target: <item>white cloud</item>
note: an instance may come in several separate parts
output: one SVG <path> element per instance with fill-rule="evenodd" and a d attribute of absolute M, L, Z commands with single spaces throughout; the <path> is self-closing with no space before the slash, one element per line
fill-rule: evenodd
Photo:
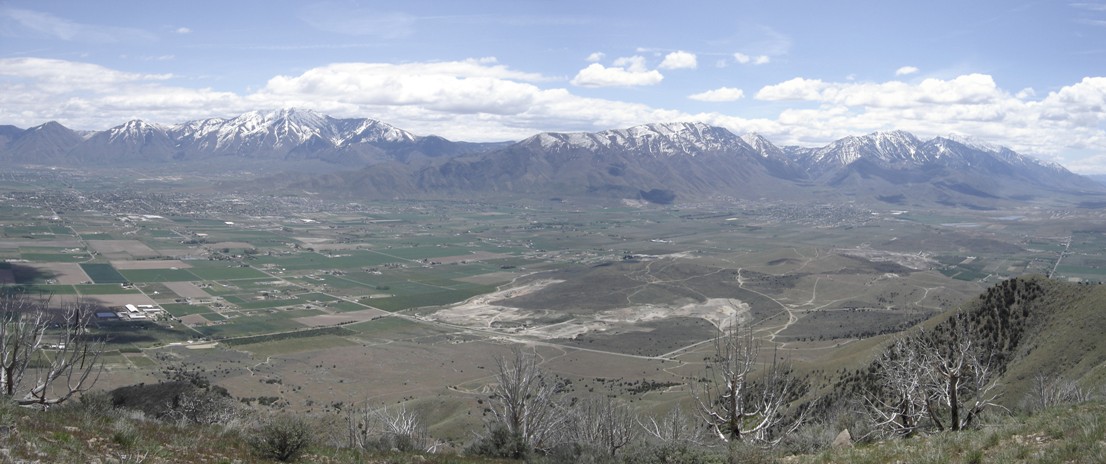
<path fill-rule="evenodd" d="M 601 61 L 605 56 L 605 54 L 601 52 L 594 52 L 590 54 L 589 54 L 587 58 L 586 59 L 587 62 L 592 62 L 592 63 Z"/>
<path fill-rule="evenodd" d="M 744 97 L 744 93 L 741 89 L 728 87 L 722 87 L 720 88 L 706 91 L 699 93 L 693 94 L 688 97 L 693 100 L 709 102 L 727 102 L 739 100 Z"/>
<path fill-rule="evenodd" d="M 686 112 L 652 108 L 642 104 L 582 97 L 560 88 L 541 88 L 538 84 L 552 81 L 543 75 L 513 70 L 489 58 L 460 61 L 398 64 L 376 63 L 339 63 L 310 69 L 297 75 L 273 77 L 257 91 L 243 94 L 166 85 L 172 75 L 127 73 L 92 64 L 57 60 L 0 58 L 0 123 L 29 127 L 54 119 L 74 129 L 104 129 L 134 118 L 170 125 L 193 119 L 217 116 L 228 117 L 252 110 L 291 107 L 309 108 L 338 117 L 372 117 L 420 134 L 434 134 L 457 140 L 497 140 L 520 139 L 542 131 L 594 131 L 657 121 L 686 120 Z"/>
<path fill-rule="evenodd" d="M 733 55 L 736 62 L 740 64 L 748 64 L 761 65 L 765 64 L 770 63 L 771 59 L 768 55 L 764 55 L 752 56 L 742 53 L 738 52 Z"/>
<path fill-rule="evenodd" d="M 663 76 L 659 71 L 647 69 L 644 57 L 637 56 L 617 58 L 611 68 L 598 63 L 594 63 L 581 70 L 577 74 L 570 82 L 575 86 L 588 87 L 640 86 L 658 84 L 663 80 Z"/>
<path fill-rule="evenodd" d="M 683 51 L 676 51 L 667 54 L 662 62 L 658 67 L 662 69 L 695 69 L 697 66 L 697 58 L 695 54 Z"/>
<path fill-rule="evenodd" d="M 188 34 L 192 32 L 191 28 L 185 27 L 180 27 L 174 30 L 174 32 L 178 34 Z"/>
<path fill-rule="evenodd" d="M 951 80 L 927 79 L 917 84 L 910 84 L 898 81 L 892 81 L 881 83 L 828 83 L 815 79 L 795 78 L 781 83 L 763 87 L 756 95 L 757 99 L 769 101 L 796 100 L 836 104 L 848 106 L 897 107 L 908 107 L 929 104 L 977 104 L 996 100 L 1005 94 L 997 88 L 992 76 L 980 74 L 970 74 L 957 77 Z"/>
<path fill-rule="evenodd" d="M 920 71 L 919 68 L 912 66 L 902 66 L 895 71 L 895 76 L 904 76 L 914 74 Z"/>
<path fill-rule="evenodd" d="M 616 59 L 613 64 L 615 66 L 624 68 L 628 71 L 634 73 L 642 73 L 648 71 L 646 64 L 645 58 L 641 56 L 632 56 L 630 57 L 621 57 Z"/>
<path fill-rule="evenodd" d="M 698 120 L 725 127 L 737 133 L 759 132 L 779 144 L 820 145 L 845 136 L 901 128 L 924 138 L 953 133 L 966 134 L 1031 155 L 1071 154 L 1053 159 L 1084 172 L 1106 172 L 1106 157 L 1093 158 L 1089 155 L 1106 153 L 1106 77 L 1088 77 L 1040 96 L 1001 89 L 990 75 L 970 74 L 948 79 L 926 79 L 919 82 L 835 82 L 801 77 L 762 87 L 754 97 L 771 103 L 758 108 L 758 100 L 740 105 L 766 115 L 755 119 L 717 112 L 694 114 L 637 103 L 576 95 L 570 89 L 553 87 L 556 81 L 540 74 L 512 69 L 490 58 L 443 62 L 383 63 L 336 63 L 270 79 L 247 93 L 180 86 L 171 74 L 128 72 L 88 63 L 38 58 L 0 58 L 0 123 L 28 127 L 54 119 L 74 129 L 104 129 L 135 118 L 166 124 L 214 116 L 233 116 L 250 110 L 300 106 L 338 117 L 372 117 L 419 134 L 434 134 L 457 140 L 475 141 L 520 139 L 542 131 L 595 131 L 659 121 Z M 622 65 L 605 69 L 607 82 L 660 81 L 659 72 L 642 68 L 645 61 L 631 57 L 618 62 Z M 745 95 L 740 89 L 723 87 L 688 96 L 701 101 L 733 101 Z M 791 101 L 787 109 L 777 110 L 781 101 Z"/>

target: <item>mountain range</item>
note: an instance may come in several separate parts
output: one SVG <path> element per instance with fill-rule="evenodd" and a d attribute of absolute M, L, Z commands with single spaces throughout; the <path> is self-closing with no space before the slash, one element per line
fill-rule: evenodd
<path fill-rule="evenodd" d="M 253 187 L 279 190 L 298 189 L 360 197 L 426 197 L 511 194 L 568 197 L 596 197 L 666 203 L 681 200 L 716 198 L 872 201 L 896 205 L 939 205 L 988 209 L 1010 204 L 1063 198 L 1067 203 L 1086 206 L 1106 205 L 1102 200 L 1106 186 L 1053 164 L 959 137 L 939 137 L 923 140 L 901 130 L 846 137 L 822 147 L 778 146 L 758 134 L 736 135 L 726 129 L 692 122 L 650 124 L 592 133 L 541 133 L 514 143 L 461 143 L 434 136 L 418 136 L 374 119 L 339 119 L 300 109 L 249 112 L 230 119 L 216 118 L 191 121 L 168 127 L 136 120 L 103 131 L 80 133 L 53 122 L 26 129 L 0 125 L 0 161 L 9 164 L 88 166 L 136 165 L 192 165 L 217 161 L 253 163 L 280 166 L 282 161 L 320 161 L 335 167 L 326 174 L 289 174 L 256 183 Z"/>

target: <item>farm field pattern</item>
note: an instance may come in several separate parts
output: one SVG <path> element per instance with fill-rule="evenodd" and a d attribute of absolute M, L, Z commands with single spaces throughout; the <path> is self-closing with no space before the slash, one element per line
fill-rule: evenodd
<path fill-rule="evenodd" d="M 97 331 L 110 339 L 102 388 L 158 380 L 163 369 L 193 366 L 242 399 L 273 401 L 296 409 L 319 410 L 360 402 L 410 402 L 412 407 L 445 411 L 432 426 L 441 437 L 463 439 L 464 428 L 478 422 L 496 357 L 520 342 L 540 356 L 545 369 L 572 382 L 573 389 L 632 396 L 646 407 L 682 399 L 685 379 L 697 373 L 718 329 L 739 320 L 815 376 L 833 371 L 836 362 L 870 351 L 874 340 L 956 306 L 1002 278 L 1026 274 L 1099 282 L 1106 273 L 1106 230 L 1101 211 L 1028 209 L 1015 211 L 896 211 L 877 205 L 815 205 L 721 201 L 664 208 L 570 200 L 331 202 L 306 195 L 269 197 L 209 193 L 190 181 L 131 173 L 116 180 L 70 172 L 15 172 L 0 179 L 0 280 L 6 287 L 63 299 L 79 298 L 107 306 L 159 305 L 168 315 L 157 320 L 97 320 Z"/>

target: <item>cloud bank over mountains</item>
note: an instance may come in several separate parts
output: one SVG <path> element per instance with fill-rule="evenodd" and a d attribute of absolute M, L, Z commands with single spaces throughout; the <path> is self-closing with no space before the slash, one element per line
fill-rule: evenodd
<path fill-rule="evenodd" d="M 786 144 L 815 145 L 844 135 L 899 128 L 923 135 L 964 134 L 1048 158 L 1059 149 L 1106 152 L 1106 110 L 1106 77 L 1088 77 L 1038 97 L 1034 91 L 1002 89 L 991 75 L 976 73 L 952 77 L 864 82 L 796 78 L 750 90 L 727 86 L 690 94 L 692 100 L 718 103 L 746 101 L 787 104 L 772 117 L 748 118 L 728 115 L 727 105 L 718 105 L 718 110 L 695 113 L 606 98 L 589 97 L 575 87 L 658 84 L 664 77 L 658 69 L 650 69 L 646 57 L 634 56 L 588 65 L 565 86 L 562 78 L 513 69 L 491 57 L 458 61 L 400 63 L 338 63 L 308 69 L 296 75 L 276 75 L 248 93 L 189 87 L 183 78 L 169 74 L 134 73 L 79 61 L 32 58 L 0 58 L 0 83 L 9 90 L 0 94 L 0 122 L 28 127 L 51 119 L 81 129 L 102 129 L 121 120 L 140 119 L 165 123 L 219 114 L 236 114 L 259 108 L 306 107 L 337 116 L 374 117 L 419 131 L 461 140 L 490 141 L 522 138 L 543 131 L 592 131 L 659 121 L 701 121 L 725 127 L 739 133 L 758 132 Z M 667 70 L 691 70 L 696 58 L 688 52 L 671 52 L 656 65 Z M 1094 170 L 1102 158 L 1091 157 L 1081 162 L 1061 161 L 1079 171 Z"/>

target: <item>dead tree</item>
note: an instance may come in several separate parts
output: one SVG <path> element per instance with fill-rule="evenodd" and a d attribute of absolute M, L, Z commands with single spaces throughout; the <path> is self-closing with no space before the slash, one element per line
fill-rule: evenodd
<path fill-rule="evenodd" d="M 515 348 L 510 358 L 497 357 L 496 384 L 490 399 L 492 412 L 498 425 L 532 449 L 543 449 L 548 445 L 553 433 L 564 419 L 558 399 L 558 386 L 545 377 L 538 365 L 534 355 Z"/>
<path fill-rule="evenodd" d="M 877 361 L 877 385 L 875 390 L 865 398 L 869 408 L 870 415 L 877 427 L 891 432 L 896 435 L 908 437 L 917 432 L 926 416 L 926 402 L 928 398 L 924 383 L 927 372 L 923 365 L 924 357 L 915 338 L 899 337 Z"/>
<path fill-rule="evenodd" d="M 665 415 L 659 418 L 651 417 L 646 421 L 638 421 L 640 425 L 650 439 L 667 444 L 681 444 L 700 445 L 704 443 L 704 436 L 703 429 L 700 425 L 698 419 L 684 412 L 682 408 L 677 404 Z"/>
<path fill-rule="evenodd" d="M 691 388 L 704 418 L 716 435 L 724 441 L 739 441 L 748 440 L 770 444 L 778 442 L 781 437 L 796 430 L 805 419 L 805 412 L 801 411 L 791 420 L 786 423 L 784 413 L 789 403 L 802 392 L 804 384 L 793 376 L 790 362 L 782 361 L 774 352 L 770 362 L 764 363 L 757 359 L 760 353 L 758 341 L 754 338 L 751 328 L 742 329 L 738 324 L 733 324 L 715 339 L 715 353 L 706 359 L 705 377 Z"/>
<path fill-rule="evenodd" d="M 564 441 L 571 443 L 586 444 L 606 452 L 613 457 L 623 448 L 634 441 L 639 432 L 637 420 L 634 415 L 628 408 L 609 397 L 583 399 L 571 407 L 568 421 L 563 428 L 564 432 Z"/>
<path fill-rule="evenodd" d="M 1043 373 L 1037 373 L 1023 403 L 1024 408 L 1031 411 L 1038 411 L 1062 404 L 1075 404 L 1088 401 L 1093 397 L 1090 391 L 1081 387 L 1074 381 L 1057 376 L 1050 376 Z"/>
<path fill-rule="evenodd" d="M 404 406 L 390 408 L 386 405 L 374 408 L 366 405 L 362 408 L 354 408 L 347 413 L 347 421 L 351 446 L 364 449 L 381 448 L 384 452 L 394 448 L 400 451 L 416 451 L 433 452 L 439 445 L 431 439 L 425 426 L 417 413 L 409 410 Z"/>
<path fill-rule="evenodd" d="M 974 419 L 988 407 L 997 406 L 995 372 L 990 353 L 973 340 L 963 320 L 952 329 L 949 339 L 943 340 L 936 336 L 923 337 L 922 356 L 928 393 L 926 404 L 927 414 L 938 430 L 959 431 L 971 426 Z"/>
<path fill-rule="evenodd" d="M 878 426 L 902 436 L 910 436 L 925 426 L 930 426 L 939 431 L 958 431 L 970 427 L 975 419 L 988 407 L 997 407 L 995 373 L 997 366 L 990 351 L 975 340 L 966 320 L 958 315 L 949 321 L 948 329 L 932 333 L 920 332 L 897 340 L 881 357 L 876 364 L 877 385 L 866 399 L 871 415 Z"/>
<path fill-rule="evenodd" d="M 63 303 L 59 309 L 52 311 L 49 299 L 34 298 L 18 292 L 5 292 L 0 298 L 0 392 L 17 404 L 47 406 L 60 403 L 93 386 L 102 370 L 101 356 L 104 348 L 103 340 L 92 337 L 88 329 L 95 307 L 78 301 Z"/>

